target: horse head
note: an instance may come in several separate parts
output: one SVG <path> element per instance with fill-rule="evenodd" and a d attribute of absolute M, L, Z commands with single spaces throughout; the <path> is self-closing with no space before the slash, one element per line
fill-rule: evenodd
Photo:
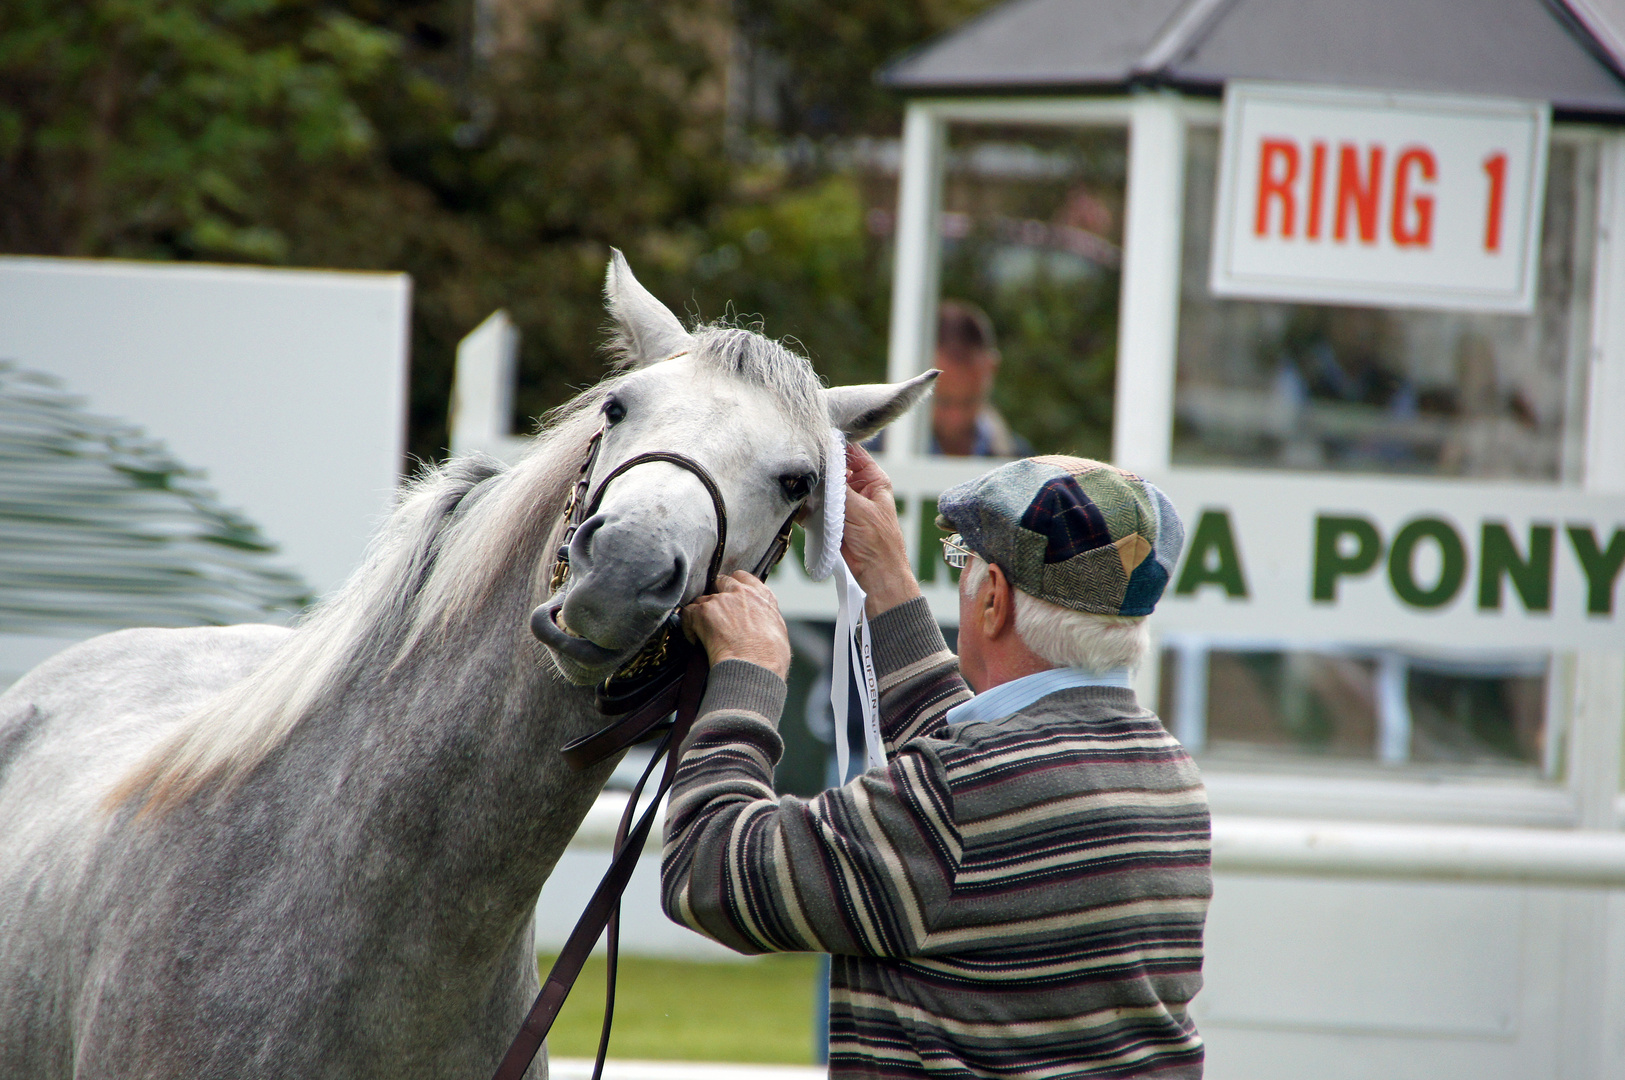
<path fill-rule="evenodd" d="M 619 372 L 601 387 L 602 432 L 584 486 L 585 511 L 567 544 L 568 577 L 544 605 L 533 624 L 564 677 L 580 685 L 601 680 L 635 655 L 674 611 L 703 593 L 720 537 L 725 537 L 717 573 L 754 568 L 786 521 L 821 496 L 825 482 L 844 483 L 844 461 L 829 461 L 832 427 L 854 440 L 867 439 L 923 397 L 937 372 L 931 371 L 905 382 L 824 389 L 806 359 L 754 331 L 721 325 L 689 330 L 637 281 L 618 251 L 606 272 L 606 298 L 622 360 Z M 684 465 L 667 458 L 628 463 L 655 452 L 687 459 Z"/>

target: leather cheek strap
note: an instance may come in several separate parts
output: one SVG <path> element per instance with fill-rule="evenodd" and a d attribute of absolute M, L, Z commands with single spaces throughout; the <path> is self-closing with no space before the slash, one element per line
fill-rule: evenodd
<path fill-rule="evenodd" d="M 596 513 L 610 482 L 636 466 L 657 461 L 671 463 L 694 475 L 706 490 L 712 501 L 717 523 L 716 543 L 709 563 L 704 591 L 709 594 L 715 591 L 717 576 L 726 550 L 728 521 L 722 494 L 714 479 L 705 467 L 693 459 L 678 453 L 666 451 L 655 451 L 634 456 L 616 466 L 598 486 L 581 517 L 584 521 Z"/>

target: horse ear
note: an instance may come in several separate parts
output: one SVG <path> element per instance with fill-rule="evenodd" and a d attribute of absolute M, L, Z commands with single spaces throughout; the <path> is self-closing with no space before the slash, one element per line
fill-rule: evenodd
<path fill-rule="evenodd" d="M 924 397 L 939 374 L 939 370 L 931 369 L 909 380 L 893 384 L 867 384 L 829 388 L 824 391 L 831 425 L 845 434 L 851 442 L 861 442 L 885 427 Z"/>
<path fill-rule="evenodd" d="M 611 346 L 626 368 L 635 369 L 669 358 L 690 348 L 693 340 L 676 316 L 637 281 L 621 251 L 612 248 L 612 258 L 606 271 L 605 290 L 606 306 L 615 323 Z"/>

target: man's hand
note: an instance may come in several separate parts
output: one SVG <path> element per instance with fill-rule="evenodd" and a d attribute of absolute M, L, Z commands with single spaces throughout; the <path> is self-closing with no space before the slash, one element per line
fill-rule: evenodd
<path fill-rule="evenodd" d="M 743 570 L 717 578 L 717 593 L 700 596 L 682 610 L 685 633 L 702 643 L 713 666 L 727 659 L 745 660 L 773 671 L 782 678 L 787 678 L 792 654 L 787 629 L 772 590 L 749 573 Z"/>
<path fill-rule="evenodd" d="M 866 610 L 870 618 L 921 595 L 909 564 L 890 479 L 868 453 L 860 446 L 849 444 L 847 448 L 847 475 L 848 493 L 845 502 L 845 520 L 841 552 L 858 582 L 867 594 Z"/>

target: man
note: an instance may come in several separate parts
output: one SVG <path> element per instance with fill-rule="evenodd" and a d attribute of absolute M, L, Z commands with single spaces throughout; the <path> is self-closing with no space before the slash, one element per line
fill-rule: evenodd
<path fill-rule="evenodd" d="M 773 796 L 772 769 L 783 749 L 776 730 L 791 652 L 772 592 L 747 574 L 738 573 L 684 611 L 686 624 L 705 646 L 714 668 L 669 801 L 662 879 L 664 907 L 672 918 L 740 951 L 831 952 L 831 1077 L 1200 1077 L 1204 1050 L 1186 1007 L 1200 985 L 1202 928 L 1210 892 L 1208 804 L 1195 766 L 1128 686 L 1128 670 L 1147 646 L 1142 622 L 1161 594 L 1182 542 L 1182 526 L 1164 496 L 1149 484 L 1098 462 L 1056 457 L 1021 460 L 942 493 L 938 508 L 956 535 L 944 543 L 951 564 L 961 564 L 959 660 L 948 651 L 909 568 L 889 480 L 861 449 L 852 448 L 843 553 L 868 595 L 888 763 L 812 800 Z"/>
<path fill-rule="evenodd" d="M 983 310 L 962 301 L 946 300 L 939 307 L 935 365 L 941 372 L 933 392 L 931 453 L 953 456 L 984 456 L 1013 457 L 1031 453 L 1030 445 L 1011 430 L 989 401 L 1000 361 L 991 322 Z"/>

